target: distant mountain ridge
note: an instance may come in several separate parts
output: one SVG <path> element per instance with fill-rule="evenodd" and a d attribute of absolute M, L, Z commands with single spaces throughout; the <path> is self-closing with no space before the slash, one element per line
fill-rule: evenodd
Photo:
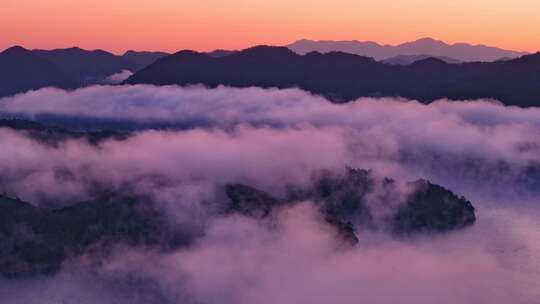
<path fill-rule="evenodd" d="M 81 82 L 90 81 L 96 81 L 110 75 L 126 70 L 134 72 L 152 63 L 156 60 L 164 56 L 168 56 L 168 53 L 156 52 L 145 52 L 127 51 L 122 57 L 103 50 L 86 50 L 76 47 L 72 48 L 48 50 L 32 50 L 31 52 L 43 58 L 48 60 L 59 67 L 65 72 Z"/>
<path fill-rule="evenodd" d="M 461 61 L 453 58 L 442 56 L 434 56 L 423 54 L 419 55 L 401 55 L 389 58 L 381 61 L 382 62 L 387 64 L 398 65 L 409 65 L 414 63 L 415 62 L 423 60 L 430 58 L 435 58 L 443 61 L 450 64 L 459 64 L 463 62 Z"/>
<path fill-rule="evenodd" d="M 72 48 L 49 50 L 35 50 L 29 51 L 34 54 L 49 61 L 61 69 L 65 73 L 75 80 L 82 83 L 91 83 L 110 75 L 120 72 L 125 69 L 128 70 L 132 69 L 131 63 L 124 58 L 102 50 L 84 50 L 77 47 Z"/>
<path fill-rule="evenodd" d="M 125 52 L 122 56 L 125 60 L 129 61 L 131 65 L 130 67 L 132 72 L 134 72 L 143 68 L 156 61 L 158 59 L 170 55 L 169 53 L 163 52 L 138 51 L 130 50 Z"/>
<path fill-rule="evenodd" d="M 69 76 L 56 65 L 30 51 L 19 46 L 15 46 L 0 53 L 0 97 L 11 95 L 33 89 L 49 86 L 53 86 L 63 88 L 72 88 L 76 86 L 76 82 L 71 80 Z"/>
<path fill-rule="evenodd" d="M 336 51 L 344 52 L 364 56 L 371 57 L 378 61 L 380 61 L 398 56 L 423 55 L 427 55 L 437 57 L 447 57 L 466 62 L 490 62 L 498 60 L 505 57 L 511 58 L 515 58 L 528 54 L 525 52 L 521 52 L 508 50 L 482 45 L 474 45 L 463 43 L 448 44 L 442 41 L 429 38 L 423 38 L 418 40 L 397 45 L 383 45 L 370 41 L 359 41 L 355 40 L 347 41 L 342 41 L 320 40 L 319 41 L 303 39 L 295 42 L 286 46 L 295 52 L 302 55 L 314 51 L 325 53 Z"/>
<path fill-rule="evenodd" d="M 50 50 L 28 50 L 21 47 L 13 47 L 0 53 L 0 97 L 7 96 L 49 86 L 67 89 L 72 89 L 93 84 L 116 84 L 129 77 L 124 83 L 177 84 L 204 84 L 211 87 L 221 85 L 242 87 L 251 86 L 284 88 L 298 87 L 316 94 L 320 94 L 336 102 L 349 101 L 360 97 L 399 96 L 428 102 L 439 98 L 464 99 L 493 98 L 510 105 L 531 106 L 540 106 L 538 54 L 528 55 L 515 59 L 505 56 L 491 63 L 472 63 L 452 64 L 460 62 L 457 58 L 425 54 L 417 55 L 401 55 L 378 62 L 369 57 L 334 51 L 329 53 L 311 52 L 302 56 L 285 47 L 258 46 L 241 51 L 219 50 L 207 53 L 181 51 L 171 55 L 160 52 L 141 52 L 129 51 L 120 56 L 101 50 L 90 51 L 77 48 Z M 445 45 L 441 42 L 429 40 L 426 44 Z M 369 43 L 373 48 L 378 46 L 374 43 Z"/>
<path fill-rule="evenodd" d="M 178 85 L 201 84 L 211 87 L 222 85 L 237 87 L 263 87 L 290 88 L 297 87 L 313 93 L 322 95 L 336 102 L 344 102 L 364 97 L 398 96 L 428 102 L 443 98 L 462 100 L 485 98 L 499 100 L 508 105 L 529 106 L 540 106 L 540 53 L 500 62 L 449 64 L 437 58 L 427 58 L 405 66 L 385 64 L 370 58 L 342 52 L 333 52 L 325 54 L 314 52 L 303 55 L 299 55 L 284 47 L 258 46 L 223 57 L 213 57 L 207 54 L 190 51 L 182 51 L 158 60 L 153 64 L 131 76 L 125 83 L 130 84 Z"/>
<path fill-rule="evenodd" d="M 169 54 L 161 52 L 141 52 L 129 51 L 120 56 L 101 50 L 85 50 L 77 47 L 51 50 L 29 50 L 19 46 L 14 46 L 0 53 L 0 97 L 7 96 L 31 90 L 50 86 L 67 89 L 71 89 L 87 85 L 105 83 L 108 76 L 124 72 L 124 71 L 135 72 L 145 67 L 160 58 Z"/>
<path fill-rule="evenodd" d="M 231 55 L 237 52 L 238 51 L 228 50 L 218 49 L 211 52 L 208 52 L 207 54 L 213 57 L 223 57 Z"/>

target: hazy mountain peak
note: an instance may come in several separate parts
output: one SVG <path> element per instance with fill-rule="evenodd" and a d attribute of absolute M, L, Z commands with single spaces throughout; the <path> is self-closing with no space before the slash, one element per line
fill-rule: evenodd
<path fill-rule="evenodd" d="M 313 51 L 318 51 L 322 53 L 328 53 L 334 51 L 340 51 L 373 58 L 379 61 L 398 56 L 427 55 L 433 57 L 445 57 L 452 58 L 458 61 L 466 62 L 479 61 L 495 61 L 503 57 L 516 58 L 525 55 L 525 52 L 520 52 L 481 45 L 472 45 L 465 43 L 461 43 L 449 44 L 443 41 L 428 37 L 396 45 L 381 45 L 375 42 L 347 41 L 338 41 L 322 40 L 316 41 L 303 39 L 286 46 L 298 54 L 306 54 Z"/>
<path fill-rule="evenodd" d="M 443 44 L 447 45 L 444 41 L 436 39 L 429 37 L 423 37 L 425 38 L 421 38 L 414 41 L 412 42 L 421 43 L 432 43 Z"/>
<path fill-rule="evenodd" d="M 413 45 L 417 47 L 419 46 L 426 47 L 447 47 L 450 45 L 440 40 L 438 40 L 431 38 L 427 37 L 425 38 L 421 38 L 417 40 L 411 42 L 407 42 L 400 45 L 402 46 L 407 45 Z"/>

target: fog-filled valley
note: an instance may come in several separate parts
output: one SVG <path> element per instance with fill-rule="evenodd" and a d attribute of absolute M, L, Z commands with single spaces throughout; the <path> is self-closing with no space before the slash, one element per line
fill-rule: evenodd
<path fill-rule="evenodd" d="M 540 109 L 506 106 L 494 100 L 435 101 L 429 104 L 395 97 L 363 98 L 341 105 L 299 89 L 278 89 L 189 86 L 103 85 L 71 90 L 45 88 L 0 99 L 0 201 L 4 202 L 0 232 L 5 241 L 0 245 L 0 298 L 9 303 L 391 303 L 535 303 L 540 297 L 540 136 Z"/>

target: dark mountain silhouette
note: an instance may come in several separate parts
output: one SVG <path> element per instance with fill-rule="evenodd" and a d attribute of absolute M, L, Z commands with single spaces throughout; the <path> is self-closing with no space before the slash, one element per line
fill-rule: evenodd
<path fill-rule="evenodd" d="M 62 263 L 68 258 L 78 256 L 85 253 L 93 248 L 105 256 L 107 248 L 111 245 L 120 243 L 135 246 L 150 246 L 173 247 L 188 243 L 190 238 L 170 229 L 162 215 L 153 209 L 152 205 L 144 203 L 139 199 L 131 197 L 108 195 L 90 201 L 78 203 L 60 209 L 39 208 L 21 200 L 0 195 L 0 275 L 11 277 L 40 274 L 50 274 L 59 271 Z"/>
<path fill-rule="evenodd" d="M 125 58 L 102 50 L 96 50 L 90 51 L 74 47 L 74 48 L 50 50 L 33 50 L 32 52 L 37 55 L 50 61 L 58 67 L 73 79 L 77 81 L 83 85 L 89 83 L 95 83 L 110 75 L 126 70 L 135 71 L 134 64 Z"/>
<path fill-rule="evenodd" d="M 14 94 L 43 87 L 52 86 L 63 88 L 71 88 L 76 86 L 76 82 L 72 81 L 62 70 L 52 63 L 28 50 L 18 46 L 7 49 L 0 54 L 0 97 Z"/>
<path fill-rule="evenodd" d="M 443 61 L 450 64 L 457 64 L 462 63 L 461 61 L 449 57 L 439 56 L 434 56 L 428 55 L 422 54 L 424 55 L 401 55 L 382 60 L 381 62 L 388 64 L 397 65 L 409 65 L 413 63 L 418 61 L 423 60 L 430 58 L 435 58 Z"/>
<path fill-rule="evenodd" d="M 37 207 L 16 198 L 0 195 L 0 276 L 15 277 L 56 273 L 66 260 L 88 253 L 93 253 L 98 264 L 101 258 L 106 258 L 112 245 L 118 244 L 164 251 L 189 245 L 203 234 L 191 227 L 173 227 L 162 212 L 148 199 L 102 191 L 92 200 L 71 204 L 67 207 L 55 208 Z M 336 228 L 337 236 L 342 238 L 346 244 L 354 245 L 358 240 L 355 234 L 355 225 L 376 227 L 366 203 L 366 195 L 373 191 L 374 181 L 370 171 L 350 169 L 346 176 L 341 177 L 326 173 L 315 180 L 312 187 L 305 189 L 291 189 L 286 199 L 281 200 L 255 188 L 239 184 L 226 186 L 225 191 L 230 200 L 230 204 L 223 214 L 235 212 L 261 220 L 268 216 L 273 208 L 300 200 L 311 200 L 318 206 L 322 216 L 329 224 Z M 391 232 L 401 237 L 413 234 L 447 232 L 473 225 L 476 218 L 471 203 L 441 187 L 424 181 L 418 181 L 414 192 L 403 206 L 394 205 L 396 212 L 384 220 Z M 383 185 L 391 205 L 395 186 L 392 180 L 386 179 Z"/>
<path fill-rule="evenodd" d="M 140 52 L 129 50 L 121 56 L 130 63 L 130 67 L 126 69 L 134 72 L 143 68 L 155 62 L 158 59 L 170 55 L 170 54 L 163 52 L 148 52 L 144 51 Z"/>
<path fill-rule="evenodd" d="M 216 50 L 208 53 L 206 53 L 212 57 L 223 57 L 228 56 L 237 52 L 238 51 L 234 51 L 228 50 L 227 50 L 220 49 Z"/>
<path fill-rule="evenodd" d="M 444 187 L 434 184 L 424 180 L 419 180 L 411 184 L 415 189 L 403 206 L 399 208 L 398 212 L 392 217 L 392 231 L 400 235 L 422 232 L 422 233 L 445 232 L 467 227 L 475 223 L 476 219 L 475 210 L 471 203 L 463 197 L 459 197 Z"/>
<path fill-rule="evenodd" d="M 216 58 L 203 53 L 188 51 L 182 51 L 158 60 L 153 64 L 131 76 L 125 83 L 134 84 L 142 83 L 160 85 L 177 84 L 181 85 L 194 84 L 202 84 L 212 87 L 223 85 L 238 87 L 247 87 L 252 86 L 286 88 L 297 87 L 313 93 L 323 95 L 336 102 L 346 102 L 360 97 L 399 96 L 429 102 L 440 98 L 465 99 L 491 98 L 500 100 L 505 104 L 523 106 L 540 106 L 540 53 L 525 56 L 505 62 L 450 64 L 435 58 L 427 58 L 406 66 L 390 65 L 378 62 L 370 58 L 341 52 L 335 52 L 324 54 L 313 52 L 303 55 L 299 55 L 284 47 L 258 46 L 223 57 Z"/>
<path fill-rule="evenodd" d="M 100 80 L 107 76 L 126 70 L 133 72 L 137 71 L 156 61 L 156 60 L 170 54 L 163 52 L 146 52 L 128 51 L 121 56 L 118 56 L 102 50 L 86 50 L 76 47 L 75 48 L 48 50 L 33 50 L 32 52 L 50 61 L 55 64 L 68 74 L 77 79 L 82 83 L 90 81 Z"/>
<path fill-rule="evenodd" d="M 297 189 L 291 188 L 285 198 L 276 198 L 267 193 L 243 184 L 228 185 L 225 190 L 231 202 L 229 209 L 233 212 L 238 212 L 244 215 L 256 218 L 263 218 L 269 215 L 274 208 L 300 201 L 312 201 L 317 205 L 327 222 L 336 227 L 339 234 L 347 241 L 357 240 L 355 235 L 354 226 L 360 226 L 373 229 L 386 230 L 400 236 L 422 233 L 441 233 L 455 230 L 470 226 L 476 221 L 475 210 L 471 203 L 465 199 L 438 185 L 422 180 L 410 184 L 412 192 L 401 206 L 397 204 L 397 187 L 394 180 L 386 178 L 378 186 L 371 171 L 358 169 L 349 169 L 344 177 L 327 172 L 316 178 L 310 188 L 304 189 Z M 389 212 L 387 217 L 380 219 L 374 219 L 371 209 L 367 201 L 367 196 L 375 192 L 376 187 L 380 187 L 380 201 L 375 208 L 395 209 L 395 212 Z"/>
<path fill-rule="evenodd" d="M 84 50 L 76 47 L 64 49 L 46 50 L 27 50 L 21 47 L 13 47 L 0 53 L 0 97 L 21 93 L 29 90 L 52 86 L 62 88 L 75 88 L 92 84 L 103 83 L 108 76 L 126 71 L 135 72 L 169 54 L 160 52 L 142 52 L 128 51 L 122 57 L 102 50 Z"/>
<path fill-rule="evenodd" d="M 299 40 L 287 46 L 289 48 L 299 54 L 306 54 L 313 51 L 317 51 L 323 53 L 327 53 L 337 51 L 370 57 L 379 60 L 383 60 L 402 55 L 427 55 L 437 57 L 449 57 L 463 62 L 482 61 L 488 62 L 497 60 L 504 57 L 515 58 L 528 54 L 527 53 L 507 50 L 481 45 L 472 45 L 464 43 L 458 43 L 450 45 L 442 41 L 429 38 L 423 38 L 418 40 L 397 45 L 381 45 L 375 42 L 368 41 L 364 42 L 355 40 L 351 41 L 327 41 Z"/>

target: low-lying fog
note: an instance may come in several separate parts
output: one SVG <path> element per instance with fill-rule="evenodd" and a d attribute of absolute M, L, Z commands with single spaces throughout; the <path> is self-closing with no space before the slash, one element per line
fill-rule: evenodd
<path fill-rule="evenodd" d="M 94 189 L 101 186 L 118 191 L 130 191 L 150 197 L 165 210 L 172 224 L 201 227 L 205 235 L 188 248 L 165 253 L 150 249 L 117 246 L 111 258 L 97 268 L 87 269 L 84 257 L 67 262 L 61 273 L 54 276 L 14 280 L 0 279 L 0 298 L 7 303 L 343 303 L 538 303 L 540 294 L 540 109 L 505 107 L 494 101 L 438 101 L 429 105 L 397 98 L 363 99 L 343 105 L 332 104 L 323 98 L 296 89 L 220 88 L 132 86 L 95 86 L 73 91 L 44 89 L 0 100 L 0 116 L 24 118 L 73 129 L 111 129 L 134 132 L 126 139 L 110 139 L 95 145 L 81 139 L 64 141 L 56 145 L 40 142 L 16 131 L 0 127 L 0 191 L 38 205 L 64 205 L 90 198 Z M 217 216 L 213 210 L 225 199 L 221 194 L 224 184 L 244 182 L 273 193 L 280 193 L 286 185 L 308 183 L 311 176 L 321 170 L 341 171 L 347 167 L 371 169 L 378 175 L 408 181 L 424 178 L 441 185 L 470 200 L 477 209 L 477 222 L 473 227 L 447 234 L 398 239 L 383 233 L 359 231 L 359 245 L 351 249 L 340 246 L 328 225 L 317 214 L 311 204 L 303 203 L 276 211 L 277 222 L 271 225 L 240 216 Z"/>

